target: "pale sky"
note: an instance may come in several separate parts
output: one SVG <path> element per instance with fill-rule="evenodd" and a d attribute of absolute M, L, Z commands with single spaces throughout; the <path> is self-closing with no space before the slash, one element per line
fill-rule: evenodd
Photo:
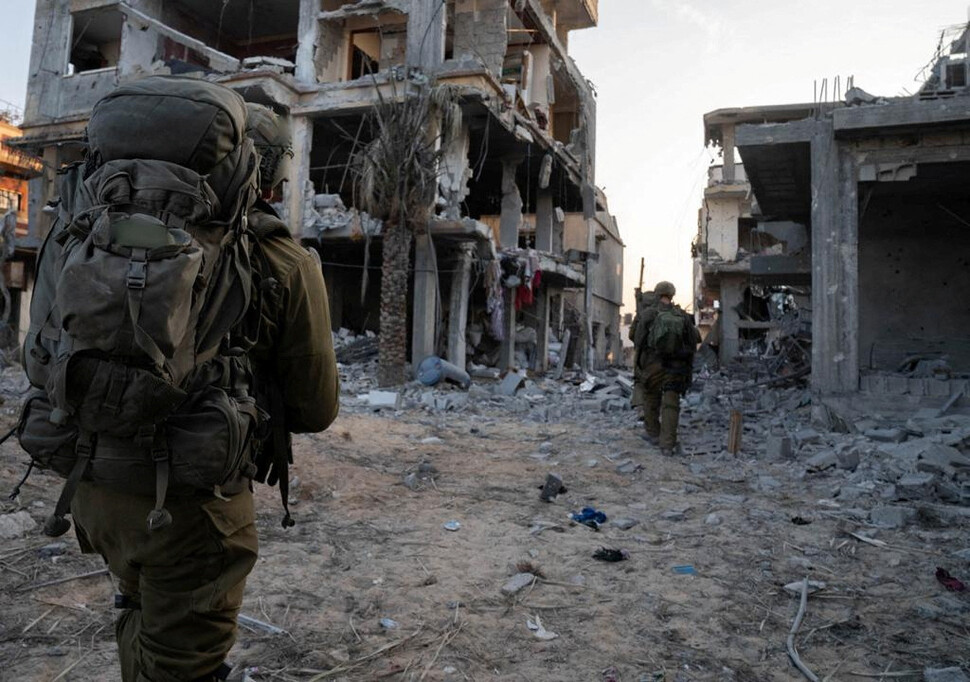
<path fill-rule="evenodd" d="M 967 21 L 969 0 L 599 0 L 600 27 L 571 33 L 569 51 L 598 92 L 597 183 L 604 188 L 626 244 L 624 299 L 630 305 L 642 257 L 646 257 L 646 286 L 667 278 L 677 284 L 679 303 L 691 302 L 690 244 L 696 232 L 697 213 L 712 153 L 704 148 L 702 114 L 719 108 L 813 101 L 813 81 L 841 79 L 854 75 L 856 85 L 878 96 L 904 95 L 919 88 L 915 76 L 933 55 L 941 29 Z M 5 32 L 0 45 L 0 99 L 23 106 L 32 29 L 34 0 L 3 0 Z"/>

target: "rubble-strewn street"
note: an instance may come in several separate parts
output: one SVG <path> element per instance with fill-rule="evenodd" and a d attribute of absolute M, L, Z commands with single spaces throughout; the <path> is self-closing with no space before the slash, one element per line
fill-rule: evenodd
<path fill-rule="evenodd" d="M 810 427 L 809 395 L 803 388 L 745 388 L 744 380 L 710 376 L 684 399 L 682 455 L 667 459 L 645 443 L 618 381 L 604 373 L 589 381 L 526 380 L 514 395 L 502 395 L 503 381 L 476 379 L 469 391 L 408 385 L 386 408 L 371 407 L 373 385 L 364 366 L 343 366 L 343 408 L 336 426 L 319 436 L 297 438 L 293 498 L 297 527 L 283 531 L 277 492 L 264 486 L 258 490 L 261 555 L 246 592 L 242 634 L 231 659 L 249 667 L 252 680 L 802 680 L 785 650 L 804 579 L 813 587 L 794 643 L 803 663 L 821 679 L 961 680 L 960 671 L 934 671 L 968 664 L 970 596 L 957 588 L 970 577 L 970 513 L 966 505 L 970 418 L 917 416 L 902 422 L 886 418 L 848 424 L 849 434 Z M 77 578 L 103 567 L 97 558 L 80 555 L 73 537 L 48 543 L 39 530 L 59 488 L 57 478 L 35 471 L 16 502 L 3 502 L 0 587 L 1 679 L 117 680 L 111 585 L 105 575 Z M 22 474 L 24 457 L 13 442 L 3 445 L 0 480 L 6 493 Z M 20 375 L 10 369 L 3 375 L 5 422 L 15 418 Z M 730 409 L 743 413 L 742 449 L 736 457 L 725 452 Z M 551 472 L 559 475 L 566 490 L 548 504 L 540 500 L 540 489 Z M 608 516 L 598 530 L 569 520 L 587 506 Z M 592 554 L 603 548 L 616 551 L 619 562 L 597 561 Z"/>

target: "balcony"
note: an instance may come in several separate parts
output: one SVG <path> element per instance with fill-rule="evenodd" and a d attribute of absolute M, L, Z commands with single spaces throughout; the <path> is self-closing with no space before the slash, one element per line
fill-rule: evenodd
<path fill-rule="evenodd" d="M 567 31 L 595 27 L 598 23 L 598 0 L 542 0 L 542 5 L 547 15 L 556 17 L 556 27 Z"/>
<path fill-rule="evenodd" d="M 723 175 L 723 165 L 716 165 L 708 168 L 708 187 L 722 184 L 726 185 Z M 748 183 L 748 179 L 743 164 L 734 164 L 734 181 L 727 184 L 743 184 Z"/>

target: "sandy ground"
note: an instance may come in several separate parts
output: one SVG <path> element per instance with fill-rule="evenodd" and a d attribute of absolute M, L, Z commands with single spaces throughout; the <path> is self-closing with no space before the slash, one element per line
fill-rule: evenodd
<path fill-rule="evenodd" d="M 825 590 L 811 596 L 796 642 L 799 653 L 821 680 L 921 680 L 923 667 L 970 666 L 970 593 L 948 593 L 933 577 L 938 564 L 966 578 L 969 564 L 949 554 L 970 544 L 967 522 L 943 524 L 929 513 L 904 530 L 875 532 L 843 516 L 830 498 L 834 474 L 793 479 L 790 464 L 764 464 L 745 454 L 665 457 L 641 440 L 633 413 L 594 414 L 576 423 L 536 424 L 499 412 L 433 414 L 417 410 L 376 414 L 359 408 L 344 412 L 326 434 L 296 439 L 296 528 L 282 530 L 276 489 L 258 489 L 261 557 L 249 581 L 243 613 L 286 630 L 279 636 L 242 629 L 231 660 L 252 667 L 252 680 L 799 680 L 784 647 L 799 601 L 781 586 L 805 577 L 826 582 Z M 35 584 L 100 569 L 100 559 L 81 555 L 71 533 L 63 556 L 43 557 L 40 526 L 60 487 L 58 479 L 35 471 L 16 504 L 5 497 L 23 471 L 24 454 L 10 441 L 0 449 L 1 512 L 27 509 L 39 525 L 25 537 L 0 543 L 0 680 L 118 681 L 113 640 L 112 583 L 102 575 L 39 588 Z M 639 523 L 626 531 L 607 522 L 599 532 L 568 522 L 567 513 L 587 505 Z M 569 491 L 550 504 L 540 501 L 538 488 L 549 471 L 560 472 Z M 536 573 L 531 585 L 512 597 L 501 594 L 501 586 L 519 569 Z M 425 461 L 438 472 L 413 491 L 402 482 Z M 591 557 L 601 547 L 627 550 L 629 560 L 607 564 Z M 712 438 L 711 426 L 684 428 L 684 443 Z M 537 616 L 556 639 L 539 640 L 526 624 Z M 643 466 L 633 474 L 619 474 L 614 463 L 630 458 Z M 884 546 L 863 543 L 847 533 L 865 531 Z M 448 520 L 461 523 L 457 532 L 442 528 Z M 16 409 L 7 405 L 4 420 L 11 423 Z M 674 571 L 691 565 L 694 575 Z"/>

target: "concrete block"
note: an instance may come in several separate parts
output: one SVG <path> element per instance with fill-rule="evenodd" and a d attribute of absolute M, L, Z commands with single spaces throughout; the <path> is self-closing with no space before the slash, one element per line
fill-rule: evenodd
<path fill-rule="evenodd" d="M 766 459 L 773 461 L 786 460 L 791 459 L 793 454 L 792 441 L 791 437 L 781 436 L 769 436 L 766 442 Z"/>
<path fill-rule="evenodd" d="M 937 397 L 947 397 L 951 395 L 950 381 L 939 379 L 926 379 L 927 389 L 926 395 Z"/>
<path fill-rule="evenodd" d="M 837 467 L 844 470 L 853 471 L 859 466 L 861 458 L 860 448 L 856 446 L 849 446 L 851 447 L 841 449 L 836 452 L 837 462 Z"/>
<path fill-rule="evenodd" d="M 367 398 L 368 405 L 373 408 L 387 408 L 398 409 L 400 404 L 400 394 L 396 392 L 386 391 L 379 391 L 373 390 L 368 393 Z"/>
<path fill-rule="evenodd" d="M 875 506 L 870 512 L 870 522 L 874 525 L 886 528 L 897 529 L 905 526 L 916 518 L 916 510 L 910 507 L 894 505 Z"/>
<path fill-rule="evenodd" d="M 919 500 L 928 498 L 934 495 L 936 477 L 932 474 L 926 473 L 911 473 L 905 474 L 896 481 L 897 498 L 905 500 Z"/>
<path fill-rule="evenodd" d="M 866 431 L 864 435 L 872 440 L 879 442 L 896 443 L 901 443 L 907 439 L 907 432 L 900 428 L 878 428 Z"/>
<path fill-rule="evenodd" d="M 952 667 L 939 669 L 926 668 L 923 673 L 923 682 L 970 682 L 970 678 L 958 667 Z"/>
<path fill-rule="evenodd" d="M 507 596 L 511 596 L 516 594 L 527 587 L 531 585 L 536 578 L 534 574 L 526 572 L 518 573 L 511 577 L 501 588 L 501 592 Z"/>
<path fill-rule="evenodd" d="M 811 473 L 820 472 L 838 466 L 838 458 L 834 450 L 824 450 L 816 454 L 806 461 L 806 470 Z"/>

